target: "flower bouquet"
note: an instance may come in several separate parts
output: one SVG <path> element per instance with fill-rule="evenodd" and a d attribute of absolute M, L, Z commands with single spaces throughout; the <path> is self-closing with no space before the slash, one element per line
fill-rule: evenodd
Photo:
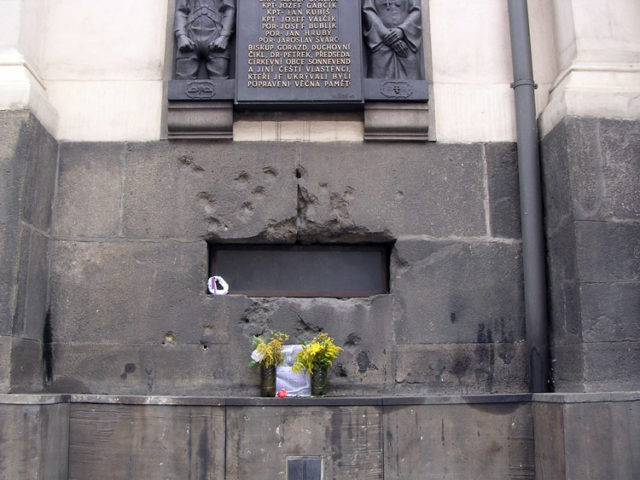
<path fill-rule="evenodd" d="M 333 343 L 333 339 L 327 333 L 322 333 L 314 337 L 310 343 L 303 343 L 302 350 L 297 354 L 295 363 L 292 371 L 297 372 L 305 371 L 311 374 L 311 393 L 313 396 L 326 394 L 327 373 L 334 360 L 343 349 Z"/>
<path fill-rule="evenodd" d="M 289 337 L 286 333 L 271 331 L 266 340 L 261 336 L 253 336 L 253 343 L 254 349 L 251 355 L 251 359 L 250 366 L 259 365 L 261 373 L 261 396 L 266 397 L 275 397 L 276 367 L 283 361 L 284 357 L 282 352 L 283 348 L 283 344 Z"/>

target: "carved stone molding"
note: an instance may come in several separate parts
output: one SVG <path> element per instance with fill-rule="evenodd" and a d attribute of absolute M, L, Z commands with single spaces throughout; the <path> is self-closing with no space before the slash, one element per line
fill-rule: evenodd
<path fill-rule="evenodd" d="M 429 123 L 427 103 L 398 103 L 376 102 L 366 102 L 364 116 L 364 140 L 405 141 L 428 141 L 428 133 Z"/>
<path fill-rule="evenodd" d="M 213 102 L 191 101 L 169 101 L 167 118 L 168 134 L 168 139 L 233 139 L 233 103 L 228 101 Z"/>

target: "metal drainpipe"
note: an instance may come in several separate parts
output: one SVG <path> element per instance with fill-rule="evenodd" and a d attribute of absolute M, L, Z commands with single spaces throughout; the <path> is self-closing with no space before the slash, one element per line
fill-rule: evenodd
<path fill-rule="evenodd" d="M 548 391 L 549 361 L 547 326 L 547 298 L 541 181 L 534 90 L 537 87 L 533 79 L 527 0 L 508 0 L 514 79 L 512 86 L 515 96 L 517 131 L 517 143 L 523 252 L 524 288 L 526 336 L 530 378 L 530 391 L 535 393 Z"/>

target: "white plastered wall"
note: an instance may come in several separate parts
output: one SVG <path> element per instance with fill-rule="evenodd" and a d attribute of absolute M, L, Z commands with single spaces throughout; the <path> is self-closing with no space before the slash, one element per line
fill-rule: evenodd
<path fill-rule="evenodd" d="M 151 0 L 118 0 L 100 1 L 78 0 L 47 0 L 46 5 L 46 21 L 43 26 L 43 33 L 46 39 L 42 75 L 47 86 L 49 99 L 60 115 L 59 138 L 63 140 L 88 140 L 105 141 L 128 140 L 153 140 L 159 138 L 162 108 L 163 71 L 167 1 Z"/>
<path fill-rule="evenodd" d="M 554 34 L 557 52 L 556 77 L 550 88 L 549 101 L 540 118 L 541 135 L 545 135 L 566 115 L 629 119 L 640 119 L 640 2 L 627 0 L 552 0 L 554 18 Z"/>
<path fill-rule="evenodd" d="M 31 110 L 51 133 L 56 134 L 58 125 L 58 117 L 55 110 L 47 99 L 46 83 L 43 78 L 41 69 L 44 40 L 41 30 L 43 19 L 43 7 L 46 0 L 0 0 L 0 110 Z"/>

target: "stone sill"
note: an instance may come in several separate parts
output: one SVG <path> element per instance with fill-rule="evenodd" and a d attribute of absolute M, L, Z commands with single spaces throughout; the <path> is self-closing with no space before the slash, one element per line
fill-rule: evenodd
<path fill-rule="evenodd" d="M 527 403 L 588 403 L 611 402 L 640 401 L 640 391 L 625 392 L 563 393 L 528 394 L 492 394 L 458 395 L 402 396 L 340 396 L 276 398 L 248 397 L 180 396 L 69 394 L 0 394 L 0 405 L 41 405 L 67 403 L 92 404 L 148 405 L 163 406 L 249 406 L 266 407 L 299 406 L 323 407 L 327 406 L 394 406 L 427 405 Z"/>

